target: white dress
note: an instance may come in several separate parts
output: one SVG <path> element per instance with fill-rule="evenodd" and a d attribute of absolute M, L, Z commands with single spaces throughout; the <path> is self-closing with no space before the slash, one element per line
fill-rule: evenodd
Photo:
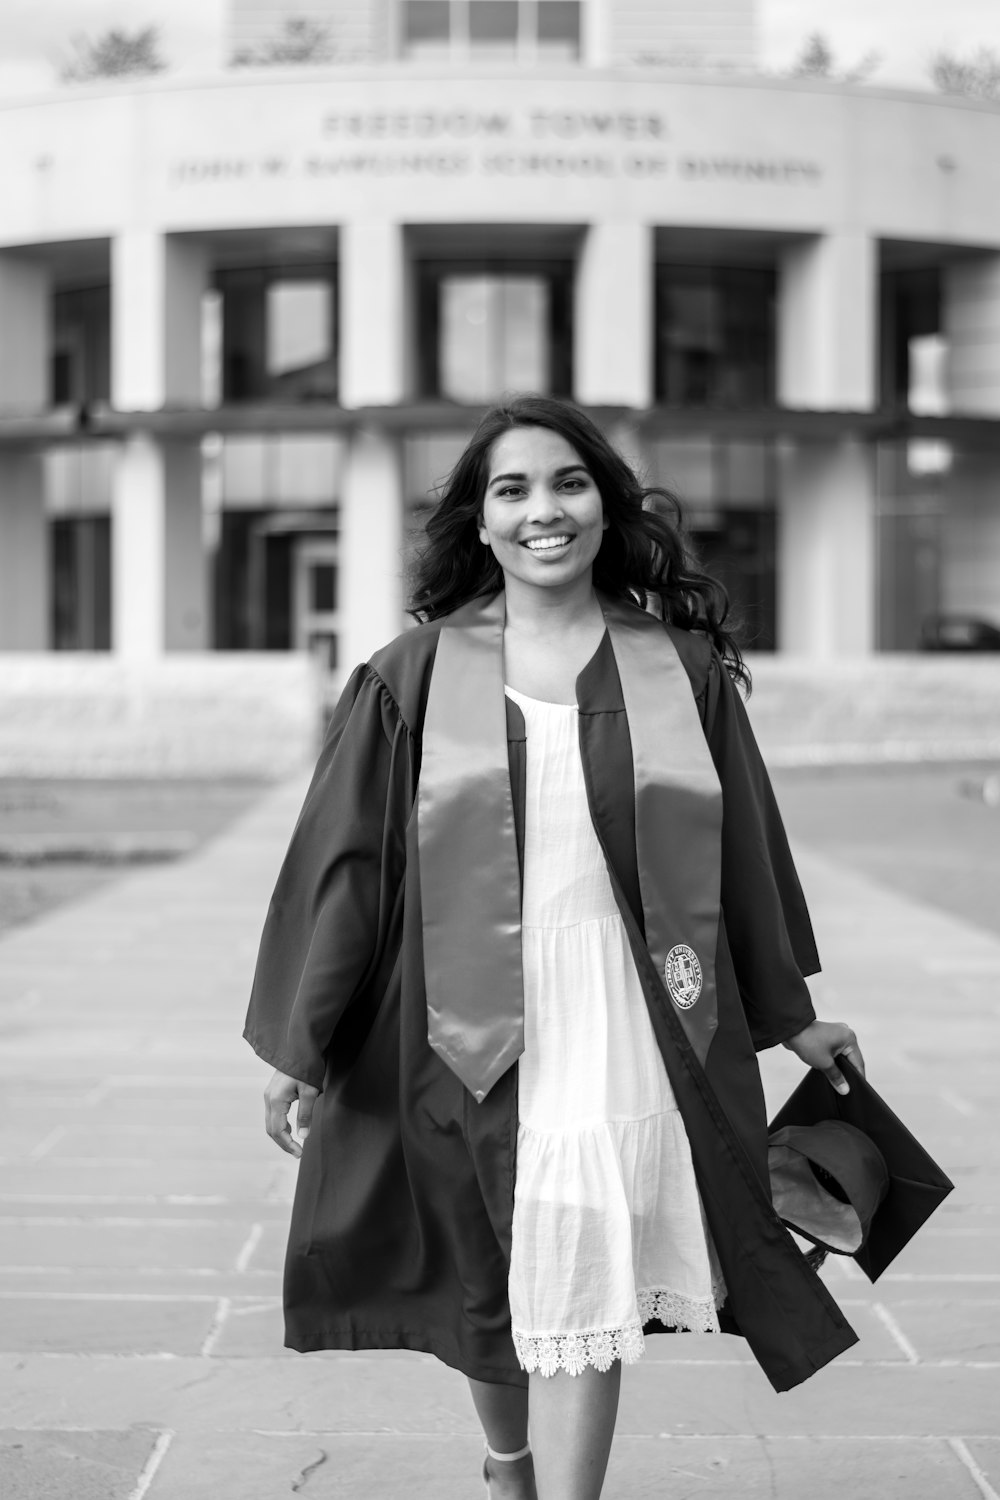
<path fill-rule="evenodd" d="M 579 748 L 577 707 L 543 702 L 507 688 L 526 720 L 527 756 L 522 938 L 525 1003 L 525 1049 L 519 1064 L 517 1163 L 509 1289 L 514 1345 L 525 1371 L 578 1373 L 589 1365 L 605 1371 L 616 1358 L 631 1364 L 643 1355 L 642 1325 L 653 1318 L 680 1329 L 716 1332 L 724 1288 L 699 1199 L 687 1135 L 657 1047 L 638 976 L 589 812 Z"/>

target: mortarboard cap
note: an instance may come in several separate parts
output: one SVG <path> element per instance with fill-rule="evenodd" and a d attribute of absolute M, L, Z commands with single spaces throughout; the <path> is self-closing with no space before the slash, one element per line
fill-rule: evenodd
<path fill-rule="evenodd" d="M 820 1071 L 811 1069 L 769 1125 L 769 1155 L 773 1174 L 775 1207 L 789 1227 L 824 1246 L 852 1256 L 872 1282 L 876 1280 L 955 1186 L 872 1087 L 842 1055 L 836 1062 L 851 1087 L 847 1095 L 838 1094 Z"/>

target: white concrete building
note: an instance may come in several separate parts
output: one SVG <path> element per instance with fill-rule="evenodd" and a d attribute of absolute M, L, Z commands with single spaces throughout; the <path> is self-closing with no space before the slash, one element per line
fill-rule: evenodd
<path fill-rule="evenodd" d="M 588 405 L 656 480 L 679 491 L 706 561 L 728 582 L 757 647 L 833 658 L 915 647 L 927 617 L 960 610 L 1000 623 L 1000 110 L 945 97 L 753 77 L 751 4 L 630 0 L 327 0 L 304 11 L 334 20 L 343 59 L 326 66 L 231 70 L 211 78 L 78 87 L 0 110 L 0 650 L 105 649 L 141 661 L 174 651 L 317 648 L 342 671 L 402 626 L 404 542 L 485 403 L 506 388 L 542 388 Z M 233 36 L 250 45 L 284 7 L 236 5 Z M 698 57 L 701 72 L 677 72 L 678 55 Z"/>

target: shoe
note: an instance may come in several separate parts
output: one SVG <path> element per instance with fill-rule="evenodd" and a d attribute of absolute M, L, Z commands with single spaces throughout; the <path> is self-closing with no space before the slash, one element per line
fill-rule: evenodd
<path fill-rule="evenodd" d="M 486 1443 L 486 1455 L 483 1462 L 483 1476 L 488 1498 L 490 1494 L 490 1478 L 488 1465 L 490 1458 L 495 1462 L 511 1463 L 516 1462 L 530 1455 L 530 1444 L 526 1445 L 521 1449 L 512 1453 L 501 1453 L 494 1450 Z"/>

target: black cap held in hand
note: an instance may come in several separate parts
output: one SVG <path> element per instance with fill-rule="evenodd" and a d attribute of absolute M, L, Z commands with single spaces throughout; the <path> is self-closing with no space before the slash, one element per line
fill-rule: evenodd
<path fill-rule="evenodd" d="M 788 1226 L 817 1243 L 852 1256 L 872 1282 L 878 1278 L 955 1186 L 906 1127 L 842 1054 L 836 1060 L 851 1088 L 847 1095 L 838 1095 L 821 1073 L 811 1069 L 769 1126 L 769 1155 L 776 1184 L 774 1189 L 775 1209 Z M 829 1129 L 830 1124 L 851 1126 L 858 1135 Z M 836 1245 L 822 1235 L 824 1229 L 841 1242 Z M 803 1165 L 819 1191 L 814 1192 L 804 1174 Z M 858 1241 L 855 1249 L 848 1248 L 852 1237 Z M 881 1162 L 888 1176 L 883 1182 Z"/>

